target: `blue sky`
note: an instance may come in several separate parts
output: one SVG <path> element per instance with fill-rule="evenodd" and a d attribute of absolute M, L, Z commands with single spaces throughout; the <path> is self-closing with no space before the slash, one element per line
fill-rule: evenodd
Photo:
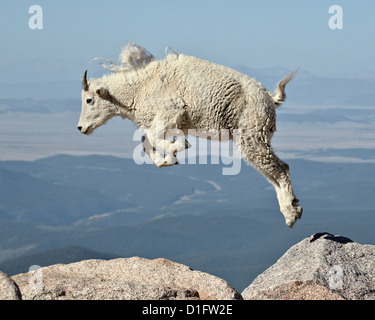
<path fill-rule="evenodd" d="M 321 0 L 307 1 L 296 0 L 234 1 L 211 0 L 189 1 L 178 0 L 158 1 L 145 0 L 135 1 L 95 1 L 81 0 L 75 1 L 7 0 L 0 3 L 1 20 L 0 35 L 1 46 L 0 55 L 0 83 L 23 81 L 75 80 L 89 65 L 89 60 L 96 56 L 116 59 L 122 46 L 129 41 L 134 41 L 144 46 L 159 58 L 163 58 L 165 46 L 169 46 L 178 52 L 188 54 L 229 66 L 244 65 L 252 68 L 282 66 L 292 69 L 298 67 L 322 76 L 348 77 L 375 73 L 373 58 L 375 54 L 374 30 L 375 1 L 356 1 Z M 329 15 L 328 8 L 335 3 L 343 8 L 344 29 L 332 31 L 328 26 Z M 43 10 L 43 30 L 31 30 L 28 26 L 30 5 L 39 4 Z"/>

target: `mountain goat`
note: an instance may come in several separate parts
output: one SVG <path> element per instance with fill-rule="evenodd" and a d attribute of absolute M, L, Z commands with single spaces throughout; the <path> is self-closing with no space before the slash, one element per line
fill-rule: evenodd
<path fill-rule="evenodd" d="M 281 211 L 285 218 L 286 224 L 291 228 L 302 215 L 302 209 L 298 204 L 299 200 L 295 197 L 292 187 L 288 165 L 277 157 L 271 146 L 271 139 L 276 129 L 276 109 L 286 99 L 285 86 L 295 75 L 291 74 L 281 80 L 277 85 L 274 94 L 265 89 L 258 81 L 229 68 L 199 59 L 195 57 L 178 54 L 171 50 L 164 60 L 157 60 L 141 46 L 129 43 L 120 56 L 121 66 L 109 60 L 110 66 L 105 66 L 113 72 L 100 78 L 87 80 L 87 70 L 82 80 L 82 110 L 78 125 L 79 132 L 88 135 L 115 116 L 129 119 L 146 133 L 142 138 L 144 150 L 158 167 L 170 166 L 178 163 L 175 153 L 190 147 L 189 143 L 184 139 L 166 140 L 166 135 L 178 129 L 183 135 L 187 135 L 189 129 L 204 131 L 214 130 L 219 131 L 224 129 L 229 132 L 229 139 L 233 140 L 239 148 L 243 157 L 256 169 L 267 178 L 275 188 Z M 163 150 L 166 154 L 161 153 L 156 149 Z"/>

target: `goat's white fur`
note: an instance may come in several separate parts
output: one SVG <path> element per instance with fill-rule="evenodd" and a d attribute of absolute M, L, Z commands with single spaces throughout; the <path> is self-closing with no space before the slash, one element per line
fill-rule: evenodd
<path fill-rule="evenodd" d="M 91 134 L 93 130 L 107 122 L 110 118 L 119 115 L 123 118 L 128 118 L 146 132 L 143 141 L 144 149 L 158 167 L 169 166 L 178 163 L 175 153 L 190 146 L 186 140 L 166 141 L 166 133 L 175 128 L 186 135 L 189 129 L 204 131 L 228 129 L 232 140 L 234 131 L 240 132 L 240 138 L 235 140 L 244 158 L 269 180 L 275 188 L 280 207 L 288 226 L 292 227 L 303 213 L 293 192 L 288 165 L 277 157 L 271 146 L 271 139 L 276 129 L 276 108 L 286 99 L 285 86 L 296 74 L 288 75 L 277 84 L 274 95 L 264 88 L 259 82 L 232 69 L 193 57 L 175 53 L 172 49 L 164 60 L 157 60 L 141 46 L 130 43 L 122 52 L 120 56 L 121 66 L 107 60 L 111 64 L 107 68 L 115 72 L 97 79 L 83 80 L 82 103 L 82 111 L 78 126 L 81 133 Z M 159 153 L 156 148 L 164 150 L 166 155 Z"/>

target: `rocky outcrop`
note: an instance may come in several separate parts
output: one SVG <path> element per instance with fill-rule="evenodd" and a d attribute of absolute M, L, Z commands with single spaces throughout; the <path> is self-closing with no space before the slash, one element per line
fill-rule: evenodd
<path fill-rule="evenodd" d="M 19 289 L 15 282 L 11 279 L 4 273 L 0 271 L 0 300 L 18 300 L 22 299 L 20 294 Z"/>
<path fill-rule="evenodd" d="M 132 258 L 122 258 L 111 260 L 88 260 L 64 265 L 60 264 L 42 268 L 36 271 L 17 275 L 12 277 L 19 287 L 24 300 L 32 299 L 87 300 L 105 299 L 118 300 L 167 300 L 181 299 L 186 300 L 211 299 L 229 300 L 241 299 L 241 295 L 225 281 L 212 275 L 199 271 L 195 271 L 184 265 L 176 263 L 166 259 L 149 260 L 144 258 L 134 257 Z"/>
<path fill-rule="evenodd" d="M 93 300 L 97 299 L 126 300 L 230 300 L 239 299 L 258 300 L 262 299 L 273 300 L 341 300 L 350 299 L 375 300 L 375 245 L 361 245 L 347 238 L 326 233 L 319 233 L 308 237 L 292 247 L 272 266 L 261 274 L 240 294 L 224 280 L 204 272 L 193 270 L 186 266 L 166 259 L 151 260 L 137 257 L 108 260 L 93 259 L 69 264 L 60 264 L 42 268 L 28 273 L 16 275 L 10 278 L 0 271 L 0 299 L 40 299 Z"/>
<path fill-rule="evenodd" d="M 308 237 L 292 247 L 273 265 L 257 277 L 250 286 L 242 292 L 243 299 L 271 299 L 326 300 L 338 300 L 343 299 L 358 300 L 375 300 L 375 245 L 361 245 L 347 238 L 326 233 L 319 233 Z"/>

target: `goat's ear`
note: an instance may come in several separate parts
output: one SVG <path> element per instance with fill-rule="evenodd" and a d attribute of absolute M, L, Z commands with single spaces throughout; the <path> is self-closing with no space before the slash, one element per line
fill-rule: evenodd
<path fill-rule="evenodd" d="M 107 89 L 103 87 L 100 87 L 96 89 L 96 93 L 101 97 L 105 97 L 109 96 L 109 92 L 108 89 Z"/>

